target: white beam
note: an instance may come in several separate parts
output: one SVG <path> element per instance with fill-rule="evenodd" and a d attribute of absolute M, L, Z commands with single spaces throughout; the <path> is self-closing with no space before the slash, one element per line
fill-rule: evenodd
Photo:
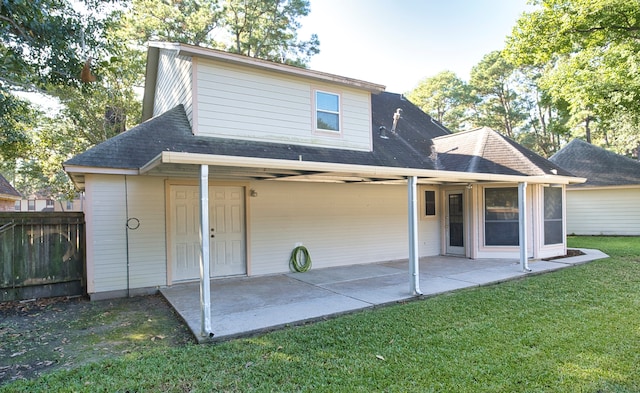
<path fill-rule="evenodd" d="M 526 208 L 527 210 L 526 195 L 527 182 L 523 182 L 519 183 L 518 190 L 519 212 L 519 232 L 520 254 L 520 261 L 523 272 L 530 272 L 531 270 L 528 265 L 527 237 L 528 233 L 527 229 Z"/>
<path fill-rule="evenodd" d="M 208 173 L 208 165 L 200 165 L 200 223 L 201 221 L 200 232 L 201 249 L 200 258 L 200 298 L 201 320 L 201 335 L 204 337 L 212 337 L 211 320 L 210 287 L 210 264 L 209 255 L 210 243 L 209 234 Z"/>
<path fill-rule="evenodd" d="M 418 215 L 417 180 L 417 176 L 411 176 L 407 178 L 408 190 L 408 214 L 409 248 L 409 260 L 410 282 L 410 292 L 414 295 L 423 295 L 420 289 L 419 274 L 418 227 Z"/>

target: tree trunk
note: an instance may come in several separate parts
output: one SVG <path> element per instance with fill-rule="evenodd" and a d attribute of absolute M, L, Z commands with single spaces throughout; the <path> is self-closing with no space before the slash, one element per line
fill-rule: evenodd
<path fill-rule="evenodd" d="M 587 116 L 585 120 L 585 124 L 586 142 L 590 144 L 591 144 L 591 139 L 590 120 L 591 120 L 590 116 Z"/>

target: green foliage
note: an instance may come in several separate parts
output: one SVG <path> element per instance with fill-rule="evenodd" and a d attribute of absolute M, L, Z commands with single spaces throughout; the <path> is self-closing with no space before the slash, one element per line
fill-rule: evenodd
<path fill-rule="evenodd" d="M 296 30 L 300 27 L 299 18 L 309 14 L 309 0 L 285 0 L 271 1 L 257 0 L 253 1 L 237 0 L 226 0 L 224 8 L 224 22 L 228 31 L 232 37 L 232 43 L 226 47 L 230 51 L 269 60 L 301 66 L 305 65 L 311 56 L 318 53 L 319 40 L 314 34 L 309 41 L 298 41 Z"/>
<path fill-rule="evenodd" d="M 0 130 L 3 130 L 0 134 L 0 162 L 14 160 L 17 158 L 27 156 L 31 145 L 28 132 L 30 126 L 36 113 L 29 103 L 14 96 L 0 89 Z"/>
<path fill-rule="evenodd" d="M 509 137 L 513 137 L 517 128 L 526 116 L 522 104 L 514 88 L 516 84 L 516 67 L 503 57 L 500 51 L 494 51 L 484 56 L 482 60 L 471 71 L 470 84 L 479 96 L 481 102 L 477 105 L 478 117 L 476 121 L 478 126 L 487 126 L 501 132 Z"/>
<path fill-rule="evenodd" d="M 110 2 L 87 0 L 83 4 L 96 13 L 80 13 L 70 1 L 54 0 L 0 2 L 0 52 L 4 55 L 0 64 L 1 125 L 3 129 L 0 160 L 4 166 L 12 169 L 17 187 L 23 194 L 46 193 L 55 198 L 66 198 L 73 190 L 69 180 L 62 170 L 61 163 L 88 146 L 99 142 L 115 134 L 102 132 L 106 107 L 129 112 L 137 120 L 139 110 L 132 89 L 141 80 L 142 59 L 128 56 L 131 52 L 118 41 L 108 35 L 114 20 L 94 18 Z M 48 117 L 54 114 L 36 112 L 12 93 L 16 90 L 25 90 L 57 97 L 63 102 L 65 118 L 58 114 L 53 122 Z M 91 63 L 91 72 L 98 80 L 82 84 L 80 75 L 87 60 Z M 91 123 L 86 120 L 102 116 L 102 126 L 94 133 L 96 122 Z"/>
<path fill-rule="evenodd" d="M 617 0 L 536 0 L 537 9 L 520 17 L 507 42 L 506 55 L 514 64 L 539 66 L 544 69 L 539 85 L 556 101 L 566 101 L 571 116 L 570 125 L 575 128 L 583 127 L 588 141 L 591 141 L 591 131 L 595 132 L 595 140 L 605 141 L 605 145 L 620 151 L 630 148 L 614 142 L 621 139 L 626 143 L 636 135 L 637 142 L 637 121 L 640 111 L 637 101 L 640 97 L 640 8 L 638 1 Z M 610 138 L 611 133 L 619 135 L 624 132 L 630 137 Z"/>
<path fill-rule="evenodd" d="M 461 129 L 463 124 L 470 116 L 470 110 L 477 99 L 473 94 L 469 85 L 450 71 L 444 71 L 430 78 L 426 78 L 420 82 L 416 88 L 407 94 L 407 98 L 429 115 L 450 129 L 455 131 Z"/>
<path fill-rule="evenodd" d="M 84 48 L 91 48 L 99 46 L 94 34 L 101 26 L 97 20 L 82 15 L 75 10 L 70 2 L 65 0 L 14 0 L 0 2 L 0 66 L 0 81 L 3 88 L 10 87 L 29 90 L 37 89 L 47 91 L 49 86 L 66 85 L 78 86 L 80 73 L 86 54 Z M 100 2 L 91 1 L 92 5 L 96 6 Z"/>
<path fill-rule="evenodd" d="M 150 0 L 132 0 L 131 8 L 122 13 L 122 27 L 121 36 L 140 45 L 151 39 L 184 43 L 220 49 L 268 60 L 302 66 L 306 64 L 311 56 L 319 52 L 317 36 L 313 35 L 308 41 L 299 41 L 296 30 L 300 27 L 299 19 L 309 14 L 309 0 L 280 0 L 276 1 L 256 0 L 249 1 L 243 0 L 185 0 L 178 2 L 161 2 Z"/>
<path fill-rule="evenodd" d="M 216 31 L 219 27 L 222 16 L 222 7 L 217 0 L 202 1 L 198 0 L 170 1 L 144 0 L 132 0 L 129 9 L 119 13 L 121 20 L 121 26 L 119 34 L 125 39 L 132 40 L 137 44 L 143 46 L 148 40 L 160 40 L 212 47 L 218 47 L 215 39 Z"/>
<path fill-rule="evenodd" d="M 602 248 L 611 258 L 547 274 L 487 287 L 466 290 L 400 305 L 353 314 L 324 322 L 215 345 L 193 345 L 137 353 L 68 371 L 61 371 L 30 381 L 15 382 L 6 386 L 6 391 L 287 391 L 321 391 L 474 392 L 478 391 L 597 392 L 635 392 L 640 388 L 640 343 L 636 324 L 640 316 L 638 284 L 640 278 L 640 243 L 637 238 L 578 237 L 568 239 L 572 247 Z"/>

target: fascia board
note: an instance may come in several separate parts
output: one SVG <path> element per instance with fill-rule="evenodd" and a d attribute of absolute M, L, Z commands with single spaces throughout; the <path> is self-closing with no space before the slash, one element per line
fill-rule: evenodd
<path fill-rule="evenodd" d="M 372 93 L 379 93 L 385 90 L 386 86 L 351 78 L 336 75 L 288 65 L 231 53 L 208 48 L 185 44 L 158 42 L 149 42 L 149 46 L 159 48 L 174 50 L 180 55 L 192 57 L 197 57 L 253 67 L 293 76 L 343 85 L 368 91 Z"/>
<path fill-rule="evenodd" d="M 82 174 L 107 174 L 130 175 L 139 175 L 140 171 L 137 169 L 110 168 L 102 167 L 91 167 L 72 165 L 63 165 L 63 169 L 68 173 L 71 174 L 77 173 Z"/>
<path fill-rule="evenodd" d="M 572 182 L 579 182 L 586 179 L 554 175 L 528 176 L 506 175 L 432 170 L 409 168 L 386 167 L 317 162 L 300 160 L 298 161 L 249 157 L 229 156 L 165 151 L 145 165 L 139 172 L 143 173 L 162 163 L 220 166 L 226 166 L 258 168 L 267 168 L 324 172 L 349 173 L 357 173 L 368 177 L 403 176 L 431 177 L 443 179 L 450 178 L 458 182 L 462 180 L 472 182 L 478 181 L 489 182 L 493 181 L 506 182 L 526 182 L 534 184 L 568 184 Z"/>

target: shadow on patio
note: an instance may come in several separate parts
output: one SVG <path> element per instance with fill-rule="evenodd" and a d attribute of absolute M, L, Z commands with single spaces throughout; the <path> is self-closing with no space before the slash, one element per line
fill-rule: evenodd
<path fill-rule="evenodd" d="M 409 268 L 407 260 L 381 263 L 318 269 L 313 269 L 307 272 L 264 276 L 217 279 L 211 281 L 211 317 L 214 341 L 249 335 L 284 327 L 327 318 L 372 307 L 444 293 L 464 288 L 492 284 L 533 274 L 539 274 L 607 257 L 607 255 L 597 250 L 582 249 L 585 255 L 549 261 L 530 261 L 529 266 L 532 271 L 525 274 L 517 260 L 491 259 L 472 259 L 439 256 L 420 258 L 420 286 L 423 296 L 412 296 L 409 287 Z M 184 320 L 199 342 L 212 341 L 207 337 L 201 336 L 201 317 L 198 282 L 173 285 L 159 290 Z"/>

